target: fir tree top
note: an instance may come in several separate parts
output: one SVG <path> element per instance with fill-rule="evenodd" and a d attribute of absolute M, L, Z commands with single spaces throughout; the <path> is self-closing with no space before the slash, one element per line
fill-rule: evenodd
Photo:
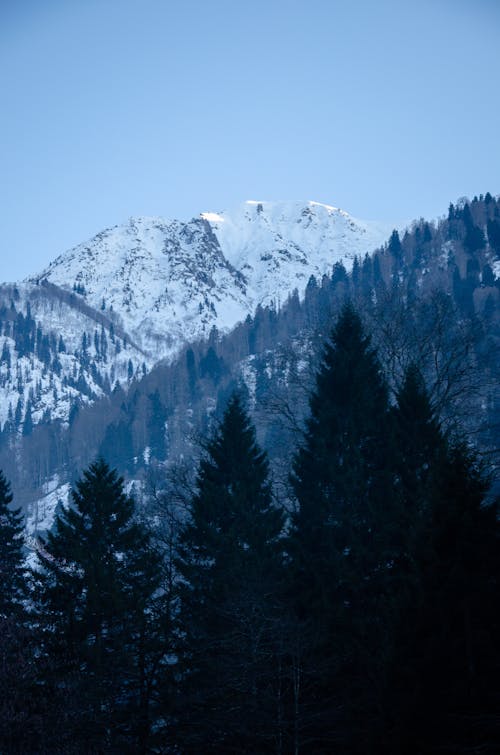
<path fill-rule="evenodd" d="M 260 449 L 256 441 L 255 429 L 243 405 L 241 397 L 236 393 L 230 397 L 218 430 L 206 445 L 206 457 L 201 461 L 197 478 L 197 490 L 191 502 L 191 521 L 184 531 L 182 539 L 184 554 L 197 552 L 199 556 L 217 553 L 220 558 L 232 559 L 235 567 L 238 554 L 247 560 L 245 554 L 260 552 L 277 539 L 282 530 L 283 520 L 281 512 L 273 506 L 270 484 L 268 479 L 269 467 L 266 453 Z"/>
<path fill-rule="evenodd" d="M 147 600 L 157 587 L 159 580 L 156 557 L 149 546 L 149 533 L 134 519 L 135 501 L 124 493 L 124 480 L 102 458 L 91 464 L 76 483 L 72 493 L 72 506 L 62 511 L 56 518 L 54 530 L 49 534 L 40 557 L 46 573 L 39 578 L 46 583 L 45 597 L 57 612 L 62 608 L 61 599 L 65 590 L 67 596 L 78 597 L 84 614 L 113 618 L 130 609 L 133 595 L 137 604 Z"/>
<path fill-rule="evenodd" d="M 9 507 L 13 499 L 9 483 L 0 469 L 0 615 L 7 616 L 18 611 L 24 593 L 23 562 L 22 550 L 23 546 L 23 530 L 22 517 L 19 509 L 13 510 Z"/>
<path fill-rule="evenodd" d="M 388 408 L 388 389 L 375 351 L 352 304 L 348 303 L 344 306 L 324 350 L 322 363 L 317 375 L 316 387 L 310 402 L 310 411 L 303 442 L 294 459 L 292 475 L 292 483 L 299 506 L 295 521 L 300 530 L 308 531 L 311 538 L 323 537 L 325 524 L 337 521 L 341 511 L 352 522 L 363 508 L 366 513 L 358 515 L 364 518 L 369 508 L 368 499 L 376 497 L 381 478 L 385 477 L 391 437 Z"/>

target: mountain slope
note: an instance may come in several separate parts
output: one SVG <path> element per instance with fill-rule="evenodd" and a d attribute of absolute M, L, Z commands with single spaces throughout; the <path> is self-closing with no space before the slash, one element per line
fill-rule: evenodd
<path fill-rule="evenodd" d="M 295 287 L 302 294 L 311 275 L 318 277 L 330 272 L 335 261 L 343 259 L 348 269 L 354 256 L 371 252 L 387 238 L 388 228 L 380 224 L 357 221 L 341 210 L 314 202 L 260 202 L 248 201 L 231 212 L 206 213 L 186 223 L 155 218 L 136 218 L 123 225 L 102 232 L 89 241 L 63 254 L 32 281 L 48 281 L 65 289 L 79 291 L 87 303 L 96 309 L 111 310 L 131 337 L 154 359 L 174 356 L 183 344 L 209 335 L 213 326 L 226 332 L 262 304 L 284 301 Z"/>
<path fill-rule="evenodd" d="M 31 426 L 41 422 L 68 421 L 72 406 L 88 404 L 108 393 L 119 383 L 125 385 L 151 366 L 146 355 L 131 342 L 129 337 L 104 313 L 96 311 L 86 305 L 79 296 L 67 293 L 50 284 L 43 285 L 24 284 L 0 286 L 0 426 L 4 434 L 21 431 L 26 434 L 31 431 Z"/>
<path fill-rule="evenodd" d="M 320 279 L 323 274 L 330 273 L 334 263 L 342 259 L 346 268 L 350 270 L 354 256 L 372 252 L 386 240 L 392 227 L 379 223 L 356 220 L 347 213 L 337 208 L 314 201 L 302 202 L 259 202 L 251 200 L 239 206 L 233 212 L 211 213 L 202 213 L 202 217 L 209 221 L 226 258 L 237 269 L 245 276 L 248 297 L 252 302 L 254 308 L 259 304 L 269 304 L 281 296 L 282 300 L 296 287 L 302 295 L 311 274 Z"/>
<path fill-rule="evenodd" d="M 100 453 L 139 487 L 157 472 L 164 481 L 165 465 L 182 458 L 192 468 L 193 434 L 204 433 L 215 409 L 222 406 L 236 383 L 246 386 L 261 440 L 268 449 L 275 469 L 282 468 L 287 479 L 290 453 L 307 406 L 307 393 L 318 352 L 340 305 L 348 296 L 363 312 L 393 385 L 397 387 L 404 365 L 414 360 L 425 373 L 443 417 L 478 426 L 474 435 L 485 449 L 496 445 L 498 422 L 497 362 L 499 285 L 494 273 L 500 254 L 500 202 L 489 197 L 449 209 L 448 218 L 437 223 L 415 222 L 401 239 L 395 232 L 390 241 L 347 274 L 340 264 L 320 281 L 308 283 L 304 270 L 331 268 L 340 255 L 350 268 L 350 232 L 361 250 L 372 236 L 342 213 L 312 204 L 312 218 L 305 206 L 279 210 L 276 205 L 245 204 L 238 217 L 211 214 L 189 224 L 174 223 L 175 233 L 183 237 L 170 256 L 175 260 L 183 244 L 184 277 L 189 275 L 194 297 L 198 275 L 210 294 L 212 321 L 222 329 L 227 321 L 214 294 L 222 290 L 202 275 L 207 266 L 201 242 L 194 262 L 189 255 L 198 240 L 211 244 L 213 265 L 228 284 L 225 294 L 229 301 L 239 301 L 244 315 L 247 301 L 283 301 L 289 291 L 283 281 L 306 287 L 304 299 L 294 296 L 280 309 L 262 307 L 227 334 L 191 342 L 177 356 L 153 366 L 156 357 L 144 358 L 145 369 L 134 366 L 144 356 L 118 324 L 129 315 L 117 310 L 123 290 L 119 275 L 112 290 L 116 250 L 110 243 L 108 268 L 97 254 L 85 267 L 89 286 L 101 280 L 95 264 L 104 269 L 103 281 L 118 305 L 93 308 L 83 283 L 70 277 L 82 270 L 82 254 L 66 255 L 51 267 L 62 276 L 66 262 L 67 289 L 77 287 L 78 294 L 56 287 L 41 277 L 40 285 L 26 284 L 25 313 L 29 302 L 44 328 L 68 327 L 74 330 L 70 349 L 77 360 L 82 356 L 82 331 L 87 333 L 87 352 L 96 369 L 107 370 L 96 325 L 104 327 L 109 347 L 111 324 L 131 354 L 126 376 L 146 376 L 133 384 L 132 390 L 109 390 L 100 398 L 87 400 L 69 423 L 60 413 L 61 422 L 40 422 L 28 436 L 19 428 L 0 445 L 0 464 L 13 484 L 18 503 L 26 505 L 29 532 L 49 526 L 59 499 L 66 500 L 69 481 Z M 166 270 L 161 244 L 151 242 L 148 259 L 159 257 L 155 274 Z M 136 322 L 148 311 L 134 286 Z M 72 309 L 54 317 L 52 297 L 70 304 Z M 308 236 L 302 225 L 310 227 L 317 246 L 300 256 Z M 169 329 L 168 310 L 155 311 L 164 330 Z M 186 282 L 177 271 L 174 292 L 182 292 Z M 339 247 L 328 246 L 337 227 Z M 163 351 L 165 335 L 158 332 L 159 354 Z M 4 325 L 3 337 L 12 338 L 11 325 Z M 38 336 L 29 347 L 37 358 Z M 139 278 L 142 269 L 139 256 L 135 261 Z M 186 334 L 181 320 L 178 339 Z M 131 251 L 124 246 L 122 264 Z M 152 221 L 142 221 L 144 231 Z M 145 269 L 145 281 L 153 274 Z M 89 348 L 91 328 L 95 335 Z"/>

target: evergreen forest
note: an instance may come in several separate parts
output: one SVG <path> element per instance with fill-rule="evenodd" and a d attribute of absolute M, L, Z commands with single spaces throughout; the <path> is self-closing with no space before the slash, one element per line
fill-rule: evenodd
<path fill-rule="evenodd" d="M 228 380 L 218 398 L 220 410 L 198 442 L 200 449 L 193 475 L 184 467 L 157 466 L 150 482 L 148 507 L 114 467 L 120 435 L 119 423 L 72 486 L 70 505 L 59 508 L 53 528 L 38 540 L 35 560 L 26 571 L 22 517 L 6 475 L 0 474 L 0 752 L 11 753 L 248 753 L 371 755 L 493 754 L 500 752 L 500 547 L 499 502 L 491 485 L 491 456 L 486 453 L 493 409 L 473 436 L 469 419 L 476 397 L 467 381 L 478 372 L 464 371 L 464 356 L 452 344 L 466 345 L 480 362 L 482 339 L 463 342 L 451 328 L 440 334 L 447 344 L 438 352 L 435 322 L 450 322 L 449 303 L 438 295 L 413 300 L 398 338 L 410 340 L 407 350 L 394 339 L 375 338 L 357 298 L 344 296 L 333 317 L 313 307 L 320 293 L 308 293 L 304 305 L 310 317 L 326 317 L 316 333 L 320 344 L 304 389 L 304 421 L 295 429 L 291 420 L 281 435 L 276 422 L 260 440 L 244 383 Z M 222 380 L 224 362 L 212 345 L 201 362 L 186 352 L 187 390 L 195 397 L 202 379 Z M 432 372 L 423 351 L 412 353 L 411 327 L 421 313 L 439 370 Z M 153 421 L 165 410 L 160 394 L 149 394 L 151 449 L 165 455 L 165 438 Z M 475 251 L 485 240 L 450 207 L 449 232 L 462 223 L 466 248 Z M 459 281 L 463 325 L 471 301 L 469 289 Z M 403 259 L 404 245 L 395 234 L 389 259 Z M 339 268 L 326 285 L 350 287 Z M 277 394 L 275 410 L 286 416 L 288 396 Z M 396 322 L 396 307 L 382 323 L 388 334 Z M 263 369 L 256 390 L 272 397 L 262 384 L 270 375 Z M 259 316 L 273 328 L 272 312 Z M 492 395 L 481 383 L 481 398 Z"/>

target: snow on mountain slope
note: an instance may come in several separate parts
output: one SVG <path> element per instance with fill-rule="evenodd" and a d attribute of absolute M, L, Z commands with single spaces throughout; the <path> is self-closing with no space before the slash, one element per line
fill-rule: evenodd
<path fill-rule="evenodd" d="M 18 284 L 0 286 L 0 430 L 27 433 L 32 424 L 57 420 L 68 421 L 71 406 L 87 404 L 112 390 L 118 381 L 124 386 L 150 366 L 147 358 L 103 313 L 95 312 L 77 297 L 49 285 Z"/>
<path fill-rule="evenodd" d="M 79 290 L 87 302 L 96 309 L 111 310 L 118 316 L 125 330 L 151 354 L 158 358 L 174 354 L 182 343 L 208 334 L 217 317 L 216 307 L 230 323 L 236 322 L 248 313 L 244 284 L 240 276 L 225 259 L 208 223 L 200 218 L 187 223 L 151 218 L 135 218 L 124 225 L 107 230 L 56 259 L 37 279 L 49 281 L 67 289 Z"/>
<path fill-rule="evenodd" d="M 90 240 L 61 255 L 44 271 L 33 280 L 38 282 L 46 280 L 68 290 L 78 290 L 91 307 L 112 312 L 132 338 L 154 359 L 173 356 L 184 343 L 207 336 L 214 325 L 224 332 L 253 312 L 259 303 L 282 303 L 295 287 L 302 294 L 311 275 L 322 277 L 341 258 L 348 269 L 355 255 L 363 255 L 385 242 L 390 228 L 379 224 L 357 221 L 341 210 L 314 202 L 266 202 L 248 201 L 231 212 L 205 213 L 188 222 L 141 217 L 102 232 Z"/>
<path fill-rule="evenodd" d="M 302 295 L 311 274 L 319 278 L 326 273 L 331 273 L 333 264 L 342 259 L 347 269 L 351 268 L 354 256 L 371 252 L 386 240 L 392 228 L 382 224 L 357 220 L 338 208 L 312 201 L 304 202 L 262 202 L 249 200 L 230 213 L 202 213 L 202 217 L 209 221 L 225 256 L 234 267 L 244 274 L 247 284 L 247 296 L 252 302 L 253 307 L 260 303 L 267 304 L 281 296 L 282 301 L 296 287 Z"/>
<path fill-rule="evenodd" d="M 73 422 L 75 407 L 87 404 L 110 392 L 118 380 L 124 387 L 162 358 L 173 358 L 184 344 L 208 336 L 214 326 L 225 332 L 254 312 L 258 304 L 283 304 L 295 288 L 302 295 L 312 274 L 319 279 L 341 259 L 349 270 L 355 255 L 364 255 L 387 241 L 391 228 L 357 220 L 337 208 L 314 202 L 269 202 L 247 201 L 230 212 L 204 213 L 188 222 L 141 217 L 102 232 L 54 260 L 44 272 L 17 287 L 15 296 L 12 288 L 0 286 L 0 310 L 4 304 L 0 334 L 0 427 L 11 449 L 39 422 L 47 433 L 58 419 L 64 424 Z M 27 531 L 31 533 L 50 527 L 58 501 L 66 502 L 69 488 L 66 474 L 48 464 L 40 473 L 36 497 L 26 490 Z"/>

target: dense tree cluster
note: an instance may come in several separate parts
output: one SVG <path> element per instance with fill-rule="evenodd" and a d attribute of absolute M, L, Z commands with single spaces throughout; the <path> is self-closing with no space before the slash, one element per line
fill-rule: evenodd
<path fill-rule="evenodd" d="M 17 502 L 62 468 L 72 481 L 91 459 L 101 456 L 74 485 L 70 509 L 60 509 L 54 529 L 39 546 L 39 566 L 33 576 L 26 575 L 20 512 L 13 510 L 7 478 L 0 474 L 0 751 L 9 753 L 200 752 L 387 754 L 494 753 L 500 751 L 498 633 L 500 628 L 498 510 L 478 461 L 464 441 L 464 430 L 474 430 L 473 442 L 481 451 L 498 444 L 498 396 L 499 282 L 493 273 L 500 254 L 500 202 L 489 194 L 455 204 L 438 224 L 417 221 L 404 235 L 394 231 L 384 249 L 355 260 L 350 275 L 339 261 L 323 280 L 310 279 L 302 302 L 295 291 L 281 310 L 264 306 L 223 339 L 214 330 L 207 344 L 192 344 L 174 364 L 159 367 L 125 394 L 118 383 L 106 399 L 87 409 L 74 402 L 67 427 L 49 417 L 33 423 L 40 386 L 36 383 L 11 408 L 0 438 L 0 464 L 14 484 Z M 169 454 L 191 453 L 192 428 L 205 429 L 213 407 L 220 423 L 207 442 L 192 489 L 180 491 L 169 481 L 169 495 L 182 501 L 183 513 L 172 518 L 169 506 L 158 509 L 152 533 L 141 522 L 124 482 L 110 467 L 137 478 L 144 472 L 164 475 Z M 42 332 L 28 310 L 18 311 L 15 289 L 10 305 L 0 307 L 0 381 L 11 380 L 18 359 L 38 359 L 45 369 L 58 375 L 67 350 L 63 340 Z M 84 335 L 77 356 L 98 386 L 100 367 L 122 348 L 112 324 L 96 321 L 97 329 Z M 244 390 L 234 395 L 234 380 L 241 363 L 254 386 L 253 407 L 259 441 L 244 405 Z M 89 389 L 82 371 L 65 379 L 83 395 Z M 31 375 L 17 369 L 18 390 L 23 393 Z M 325 347 L 325 334 L 342 311 Z M 304 370 L 304 356 L 317 372 Z"/>
<path fill-rule="evenodd" d="M 489 492 L 485 475 L 465 440 L 444 429 L 418 365 L 408 363 L 392 400 L 389 380 L 355 307 L 345 305 L 324 347 L 303 431 L 296 437 L 287 495 L 276 495 L 266 452 L 257 443 L 255 430 L 240 394 L 230 393 L 220 422 L 205 443 L 193 488 L 176 493 L 186 506 L 165 544 L 161 508 L 149 530 L 117 474 L 102 458 L 92 464 L 74 486 L 70 507 L 61 509 L 53 529 L 38 546 L 38 565 L 29 578 L 24 573 L 21 523 L 5 477 L 0 475 L 0 660 L 4 682 L 0 696 L 0 750 L 7 753 L 339 753 L 343 755 L 431 755 L 441 753 L 498 753 L 500 746 L 498 675 L 500 671 L 500 530 L 498 505 Z M 151 423 L 166 422 L 156 395 L 150 394 Z"/>
<path fill-rule="evenodd" d="M 433 400 L 439 392 L 439 412 L 447 402 L 448 419 L 469 412 L 468 432 L 474 432 L 481 450 L 498 447 L 496 440 L 500 409 L 496 380 L 500 339 L 500 280 L 494 276 L 499 253 L 500 201 L 489 194 L 457 202 L 439 222 L 416 221 L 407 231 L 392 233 L 387 244 L 371 255 L 355 258 L 351 274 L 337 261 L 328 275 L 309 281 L 302 301 L 295 290 L 284 303 L 257 308 L 255 314 L 224 337 L 214 329 L 207 342 L 193 343 L 171 363 L 159 365 L 143 378 L 140 370 L 127 369 L 126 338 L 107 318 L 109 309 L 89 312 L 94 321 L 71 356 L 69 343 L 55 346 L 51 334 L 37 335 L 37 323 L 24 312 L 24 325 L 18 335 L 44 354 L 48 337 L 52 362 L 47 369 L 53 377 L 72 355 L 81 367 L 73 373 L 62 372 L 65 384 L 53 389 L 58 394 L 76 391 L 69 423 L 41 413 L 38 399 L 41 387 L 29 366 L 18 371 L 12 334 L 20 306 L 13 291 L 0 309 L 1 333 L 0 381 L 15 378 L 22 398 L 12 401 L 11 411 L 0 435 L 0 464 L 16 489 L 19 501 L 41 498 L 40 487 L 56 473 L 70 483 L 100 453 L 126 477 L 147 477 L 155 464 L 191 454 L 193 429 L 205 432 L 214 407 L 220 417 L 228 394 L 241 374 L 256 384 L 256 415 L 267 415 L 266 423 L 258 423 L 258 440 L 267 447 L 272 467 L 289 464 L 282 451 L 293 445 L 293 434 L 284 424 L 276 405 L 286 406 L 291 423 L 301 423 L 307 412 L 307 390 L 300 390 L 301 381 L 307 388 L 308 376 L 302 373 L 304 357 L 314 365 L 322 343 L 345 300 L 350 298 L 364 317 L 386 370 L 391 390 L 397 389 L 411 360 L 419 365 Z M 85 304 L 78 294 L 53 290 L 45 284 L 39 292 L 51 297 L 67 296 L 85 313 Z M 85 405 L 100 387 L 105 395 L 91 406 Z M 119 376 L 115 364 L 120 348 L 124 370 Z M 29 400 L 32 420 L 23 426 Z M 117 377 L 131 388 L 125 392 L 116 381 Z M 84 367 L 86 353 L 91 363 L 88 369 Z"/>

